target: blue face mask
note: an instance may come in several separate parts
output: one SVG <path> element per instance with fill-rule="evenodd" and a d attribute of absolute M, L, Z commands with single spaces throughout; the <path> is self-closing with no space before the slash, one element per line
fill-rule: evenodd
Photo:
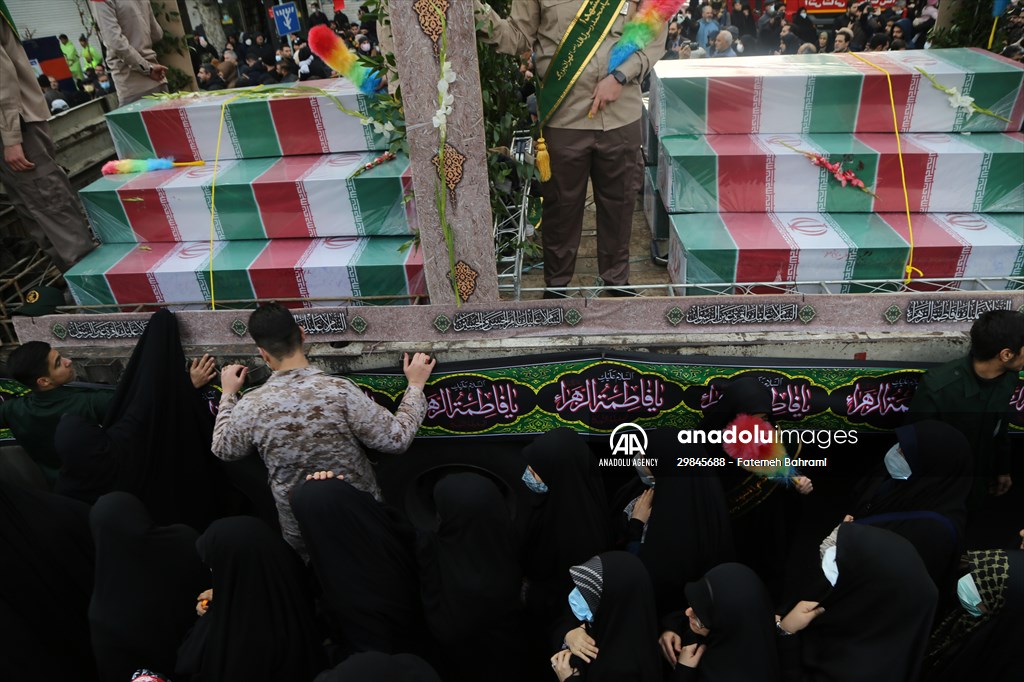
<path fill-rule="evenodd" d="M 539 494 L 543 494 L 548 492 L 548 486 L 544 483 L 537 480 L 529 468 L 524 470 L 522 479 L 527 488 L 533 492 Z"/>
<path fill-rule="evenodd" d="M 893 479 L 904 480 L 908 479 L 912 473 L 909 465 L 900 449 L 900 445 L 897 442 L 886 454 L 884 458 L 884 463 L 888 472 Z"/>
<path fill-rule="evenodd" d="M 574 588 L 568 595 L 568 601 L 574 615 L 579 621 L 586 622 L 593 622 L 593 615 L 588 604 L 578 588 Z"/>
<path fill-rule="evenodd" d="M 958 598 L 963 608 L 972 616 L 976 618 L 982 618 L 983 614 L 979 607 L 982 601 L 973 578 L 969 573 L 960 578 L 957 584 L 957 592 Z"/>

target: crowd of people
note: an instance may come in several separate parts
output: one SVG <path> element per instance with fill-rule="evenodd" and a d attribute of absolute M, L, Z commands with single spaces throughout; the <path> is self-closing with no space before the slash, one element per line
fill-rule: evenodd
<path fill-rule="evenodd" d="M 264 34 L 257 32 L 228 35 L 222 49 L 210 42 L 200 26 L 190 42 L 189 49 L 199 88 L 205 92 L 242 87 L 332 78 L 339 77 L 320 57 L 312 53 L 304 35 L 297 32 L 282 39 L 280 47 L 275 48 Z M 345 12 L 338 10 L 330 20 L 317 4 L 313 2 L 308 23 L 310 28 L 321 24 L 328 25 L 355 53 L 368 57 L 377 57 L 380 53 L 375 16 L 365 4 L 358 7 L 356 21 L 351 21 Z"/>
<path fill-rule="evenodd" d="M 0 609 L 9 632 L 0 642 L 0 671 L 5 679 L 40 680 L 40 660 L 77 680 L 267 682 L 539 680 L 785 682 L 1010 680 L 1024 628 L 1024 554 L 1010 538 L 979 549 L 971 518 L 1012 487 L 1006 408 L 1024 361 L 1024 313 L 986 312 L 971 329 L 971 354 L 927 372 L 885 456 L 869 454 L 842 510 L 809 545 L 797 532 L 803 501 L 818 493 L 808 475 L 769 476 L 755 468 L 679 469 L 675 458 L 736 456 L 722 444 L 680 446 L 674 429 L 649 429 L 648 459 L 614 487 L 597 465 L 601 452 L 567 427 L 541 434 L 511 456 L 516 476 L 498 475 L 483 455 L 419 476 L 403 499 L 386 499 L 377 478 L 381 459 L 408 451 L 426 412 L 425 388 L 437 361 L 420 352 L 403 358 L 406 389 L 392 414 L 348 380 L 323 373 L 304 354 L 305 335 L 288 309 L 265 303 L 249 316 L 248 331 L 272 377 L 255 387 L 246 364 L 227 365 L 219 371 L 220 392 L 203 388 L 219 375 L 212 356 L 186 362 L 173 313 L 154 313 L 115 391 L 75 386 L 73 361 L 43 342 L 27 342 L 10 356 L 7 373 L 32 388 L 27 396 L 0 403 L 0 427 L 9 427 L 45 475 L 41 485 L 6 474 L 0 482 Z M 705 409 L 700 427 L 707 432 L 774 420 L 771 391 L 750 378 L 716 383 L 722 399 Z"/>
<path fill-rule="evenodd" d="M 724 1 L 692 0 L 670 25 L 665 59 L 677 59 L 763 55 L 893 51 L 925 48 L 929 46 L 929 33 L 935 25 L 938 15 L 937 0 L 913 0 L 897 2 L 884 7 L 869 0 L 847 0 L 847 9 L 828 24 L 815 23 L 804 6 L 787 15 L 787 2 L 764 2 L 759 13 L 748 0 Z M 1020 62 L 1024 53 L 1021 40 L 1024 35 L 1024 7 L 1017 3 L 1008 8 L 1008 43 L 1001 53 Z"/>

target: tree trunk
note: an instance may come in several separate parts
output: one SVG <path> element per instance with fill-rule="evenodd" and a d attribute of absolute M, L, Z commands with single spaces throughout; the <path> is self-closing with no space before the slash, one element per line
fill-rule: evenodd
<path fill-rule="evenodd" d="M 221 55 L 226 45 L 226 38 L 221 21 L 221 12 L 216 0 L 190 0 L 190 4 L 200 18 L 208 42 L 212 44 Z"/>
<path fill-rule="evenodd" d="M 937 18 L 934 30 L 947 29 L 951 27 L 954 21 L 955 14 L 964 0 L 943 0 L 939 5 Z"/>
<path fill-rule="evenodd" d="M 160 63 L 180 73 L 176 76 L 184 80 L 184 84 L 177 85 L 179 90 L 197 91 L 198 89 L 189 53 L 186 47 L 181 47 L 179 51 L 171 50 L 159 55 Z M 153 9 L 158 22 L 165 32 L 184 42 L 184 27 L 176 4 L 168 0 L 164 2 L 153 2 Z M 172 81 L 169 73 L 169 83 Z"/>

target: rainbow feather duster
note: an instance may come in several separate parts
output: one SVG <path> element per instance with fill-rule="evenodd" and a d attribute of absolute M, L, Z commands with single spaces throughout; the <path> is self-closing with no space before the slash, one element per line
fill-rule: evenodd
<path fill-rule="evenodd" d="M 659 34 L 661 30 L 678 11 L 683 4 L 684 0 L 642 0 L 637 12 L 633 19 L 625 24 L 620 38 L 613 47 L 610 54 L 608 72 L 610 73 L 623 64 L 630 55 L 646 48 Z"/>
<path fill-rule="evenodd" d="M 102 168 L 102 174 L 107 175 L 136 173 L 170 169 L 176 167 L 205 165 L 205 161 L 175 162 L 169 158 L 157 158 L 155 159 L 128 159 L 108 161 Z"/>
<path fill-rule="evenodd" d="M 794 467 L 782 465 L 788 455 L 785 446 L 777 437 L 774 427 L 763 418 L 746 414 L 740 414 L 722 431 L 727 432 L 734 429 L 737 435 L 736 442 L 722 443 L 723 450 L 735 460 L 777 460 L 780 464 L 776 466 L 761 466 L 739 465 L 744 469 L 756 475 L 788 484 L 798 473 Z M 741 444 L 739 436 L 745 432 L 751 434 L 750 442 Z"/>
<path fill-rule="evenodd" d="M 381 85 L 381 79 L 379 74 L 359 63 L 356 55 L 347 46 L 342 39 L 338 36 L 326 25 L 319 25 L 309 30 L 308 41 L 311 51 L 322 59 L 333 69 L 348 79 L 365 94 L 370 95 L 375 94 Z"/>

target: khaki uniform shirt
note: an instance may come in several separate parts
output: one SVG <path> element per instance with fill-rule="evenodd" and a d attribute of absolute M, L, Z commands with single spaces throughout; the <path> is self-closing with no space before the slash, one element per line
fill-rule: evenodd
<path fill-rule="evenodd" d="M 608 75 L 609 56 L 611 49 L 621 35 L 624 24 L 636 14 L 637 4 L 632 0 L 621 0 L 627 14 L 620 14 L 607 36 L 587 65 L 579 78 L 547 125 L 554 128 L 612 130 L 637 121 L 641 117 L 642 104 L 640 83 L 646 78 L 655 62 L 663 56 L 668 23 L 647 48 L 630 56 L 618 69 L 628 79 L 619 98 L 589 120 L 588 115 L 593 103 L 593 93 L 599 82 Z M 509 18 L 503 19 L 493 9 L 478 0 L 477 17 L 483 20 L 482 40 L 495 46 L 499 52 L 516 55 L 532 49 L 537 69 L 536 77 L 543 79 L 563 36 L 582 6 L 582 0 L 514 0 Z"/>
<path fill-rule="evenodd" d="M 29 123 L 49 120 L 50 110 L 39 85 L 37 78 L 20 41 L 6 21 L 0 19 L 0 140 L 3 146 L 22 144 L 21 120 Z"/>
<path fill-rule="evenodd" d="M 264 385 L 240 398 L 226 397 L 221 400 L 213 437 L 212 452 L 222 460 L 245 458 L 255 447 L 266 464 L 284 538 L 304 559 L 308 559 L 299 528 L 291 509 L 290 493 L 307 475 L 321 469 L 343 475 L 346 482 L 380 500 L 381 495 L 372 466 L 363 449 L 363 445 L 385 453 L 402 453 L 410 446 L 426 413 L 426 399 L 420 388 L 408 387 L 395 415 L 373 402 L 357 386 L 345 379 L 328 375 L 314 366 L 275 373 Z"/>
<path fill-rule="evenodd" d="M 149 77 L 150 63 L 157 63 L 157 55 L 151 46 L 163 37 L 163 31 L 158 22 L 149 3 L 136 0 L 95 0 L 89 4 L 99 29 L 100 38 L 107 48 L 107 60 L 121 104 L 130 103 L 155 90 L 160 85 Z"/>

